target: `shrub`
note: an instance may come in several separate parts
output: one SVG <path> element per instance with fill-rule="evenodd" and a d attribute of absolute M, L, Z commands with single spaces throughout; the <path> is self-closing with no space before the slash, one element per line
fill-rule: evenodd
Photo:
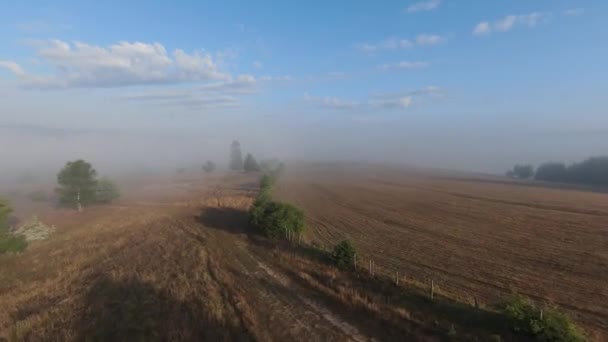
<path fill-rule="evenodd" d="M 0 254 L 11 252 L 19 252 L 23 250 L 27 247 L 27 242 L 24 236 L 12 234 L 9 231 L 7 222 L 8 216 L 12 210 L 8 203 L 8 202 L 0 200 Z"/>
<path fill-rule="evenodd" d="M 95 197 L 96 198 L 96 202 L 101 203 L 110 203 L 119 198 L 120 196 L 120 192 L 117 186 L 110 180 L 106 178 L 102 178 L 102 179 L 98 181 L 97 186 Z"/>
<path fill-rule="evenodd" d="M 20 235 L 16 235 L 12 234 L 7 231 L 0 231 L 0 254 L 7 253 L 15 253 L 23 251 L 27 246 L 27 242 L 24 236 Z"/>
<path fill-rule="evenodd" d="M 585 341 L 584 337 L 578 329 L 565 314 L 551 309 L 545 309 L 541 318 L 541 309 L 537 307 L 528 300 L 520 296 L 514 296 L 502 304 L 500 309 L 511 329 L 517 332 L 531 336 L 543 341 L 570 342 Z"/>
<path fill-rule="evenodd" d="M 332 261 L 339 267 L 344 268 L 354 264 L 355 254 L 356 256 L 356 250 L 353 244 L 348 240 L 344 240 L 334 246 L 331 257 Z"/>
<path fill-rule="evenodd" d="M 279 238 L 286 235 L 286 232 L 294 233 L 298 234 L 304 230 L 304 216 L 302 211 L 295 207 L 289 204 L 272 201 L 264 199 L 258 199 L 250 211 L 250 223 L 254 226 L 264 235 L 271 238 Z"/>

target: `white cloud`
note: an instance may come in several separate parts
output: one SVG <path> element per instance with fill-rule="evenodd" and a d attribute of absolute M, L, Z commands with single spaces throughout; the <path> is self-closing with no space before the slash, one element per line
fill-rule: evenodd
<path fill-rule="evenodd" d="M 430 63 L 425 61 L 402 61 L 397 63 L 391 64 L 385 64 L 378 66 L 378 69 L 383 70 L 398 70 L 417 69 L 429 67 Z"/>
<path fill-rule="evenodd" d="M 415 3 L 409 6 L 406 10 L 409 13 L 413 13 L 423 11 L 428 11 L 433 10 L 439 7 L 441 3 L 441 0 L 425 0 L 427 1 L 423 1 Z"/>
<path fill-rule="evenodd" d="M 260 70 L 258 69 L 262 69 L 263 68 L 263 64 L 262 63 L 258 61 L 254 61 L 253 64 L 254 68 Z"/>
<path fill-rule="evenodd" d="M 567 16 L 578 16 L 584 14 L 585 10 L 584 8 L 571 8 L 573 9 L 568 9 L 563 11 L 562 13 Z"/>
<path fill-rule="evenodd" d="M 475 26 L 473 33 L 476 35 L 485 35 L 490 33 L 491 31 L 490 23 L 486 21 L 482 22 L 481 22 Z"/>
<path fill-rule="evenodd" d="M 426 46 L 435 45 L 443 42 L 444 38 L 439 35 L 433 34 L 421 34 L 416 37 L 414 41 L 407 39 L 391 37 L 375 43 L 361 43 L 354 46 L 362 52 L 371 53 L 382 50 L 394 50 L 411 48 L 417 45 L 420 46 Z"/>
<path fill-rule="evenodd" d="M 202 51 L 196 51 L 190 54 L 180 49 L 174 50 L 172 54 L 168 53 L 164 46 L 160 43 L 122 42 L 105 47 L 78 42 L 69 43 L 61 40 L 49 40 L 34 43 L 39 59 L 43 64 L 47 64 L 55 70 L 51 75 L 27 75 L 24 79 L 24 85 L 34 87 L 64 88 L 75 87 L 112 87 L 149 84 L 165 84 L 200 81 L 230 80 L 230 74 L 221 72 L 210 54 Z"/>
<path fill-rule="evenodd" d="M 410 91 L 408 91 L 393 93 L 386 93 L 374 94 L 368 102 L 372 107 L 376 107 L 392 109 L 406 109 L 416 103 L 421 103 L 432 97 L 441 97 L 444 95 L 444 91 L 440 88 L 433 86 L 423 88 Z"/>
<path fill-rule="evenodd" d="M 420 34 L 422 35 L 418 35 L 416 39 L 416 43 L 419 45 L 425 46 L 430 45 L 436 45 L 442 42 L 443 40 L 444 39 L 440 36 L 435 34 Z"/>
<path fill-rule="evenodd" d="M 128 94 L 118 97 L 123 100 L 152 103 L 155 105 L 162 105 L 180 107 L 184 107 L 190 109 L 212 109 L 219 108 L 238 107 L 240 104 L 238 96 L 252 94 L 257 91 L 257 79 L 251 75 L 244 74 L 232 79 L 204 84 L 194 87 L 174 89 L 169 88 L 163 90 L 147 91 Z"/>
<path fill-rule="evenodd" d="M 335 97 L 318 97 L 312 96 L 305 92 L 304 97 L 305 101 L 315 104 L 317 107 L 331 109 L 349 110 L 354 109 L 362 105 L 356 102 L 342 100 Z"/>
<path fill-rule="evenodd" d="M 5 60 L 0 60 L 0 68 L 6 69 L 11 72 L 17 76 L 21 76 L 24 75 L 24 71 L 19 64 L 13 61 Z"/>
<path fill-rule="evenodd" d="M 443 96 L 443 90 L 437 87 L 431 86 L 411 91 L 407 91 L 395 93 L 385 93 L 373 94 L 370 98 L 363 102 L 349 101 L 344 100 L 334 97 L 318 97 L 310 96 L 307 92 L 305 95 L 305 100 L 321 108 L 345 110 L 366 110 L 389 109 L 406 109 L 417 103 L 422 103 L 432 97 L 439 97 Z"/>
<path fill-rule="evenodd" d="M 508 15 L 500 19 L 493 22 L 483 21 L 476 25 L 473 30 L 473 34 L 479 36 L 484 35 L 488 35 L 494 31 L 502 32 L 506 32 L 518 27 L 525 27 L 532 28 L 541 23 L 548 21 L 552 13 L 544 12 L 533 12 L 528 14 L 514 15 Z"/>

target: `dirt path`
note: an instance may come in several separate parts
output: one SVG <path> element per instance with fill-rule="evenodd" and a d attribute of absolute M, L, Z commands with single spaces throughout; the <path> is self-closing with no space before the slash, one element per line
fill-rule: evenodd
<path fill-rule="evenodd" d="M 210 258 L 214 258 L 219 264 L 223 272 L 229 274 L 231 288 L 247 303 L 242 306 L 253 312 L 240 312 L 241 316 L 254 317 L 255 322 L 251 322 L 247 329 L 262 340 L 299 340 L 366 341 L 371 340 L 360 333 L 356 328 L 322 305 L 296 284 L 290 281 L 289 277 L 266 263 L 249 249 L 248 237 L 243 228 L 247 226 L 246 222 L 238 222 L 244 218 L 235 212 L 235 208 L 205 208 L 202 215 L 206 215 L 205 210 L 211 211 L 207 215 L 216 215 L 212 220 L 200 222 L 183 217 L 179 222 L 185 230 L 190 230 L 201 242 L 209 252 Z"/>

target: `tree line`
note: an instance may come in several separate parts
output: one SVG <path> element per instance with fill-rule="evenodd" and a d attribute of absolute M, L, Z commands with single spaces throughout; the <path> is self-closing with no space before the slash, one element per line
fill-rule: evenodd
<path fill-rule="evenodd" d="M 562 162 L 547 162 L 542 164 L 535 170 L 532 165 L 515 165 L 512 170 L 507 171 L 507 176 L 520 179 L 533 179 L 541 181 L 569 183 L 575 183 L 595 185 L 608 185 L 608 156 L 592 157 L 582 161 L 568 165 Z"/>

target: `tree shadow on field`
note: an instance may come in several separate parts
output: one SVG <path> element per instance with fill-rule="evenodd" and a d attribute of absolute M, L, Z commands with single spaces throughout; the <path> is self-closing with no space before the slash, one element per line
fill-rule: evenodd
<path fill-rule="evenodd" d="M 249 218 L 247 212 L 243 210 L 229 207 L 221 207 L 219 208 L 211 207 L 203 209 L 200 215 L 195 217 L 196 221 L 207 227 L 230 232 L 235 234 L 248 233 L 250 232 Z"/>
<path fill-rule="evenodd" d="M 74 340 L 81 341 L 231 341 L 248 341 L 253 340 L 246 331 L 236 326 L 230 326 L 211 317 L 199 298 L 184 301 L 173 298 L 167 291 L 161 291 L 148 284 L 135 279 L 117 282 L 105 277 L 98 280 L 89 291 L 84 300 L 86 309 L 80 320 L 76 321 L 73 329 L 75 333 Z"/>

